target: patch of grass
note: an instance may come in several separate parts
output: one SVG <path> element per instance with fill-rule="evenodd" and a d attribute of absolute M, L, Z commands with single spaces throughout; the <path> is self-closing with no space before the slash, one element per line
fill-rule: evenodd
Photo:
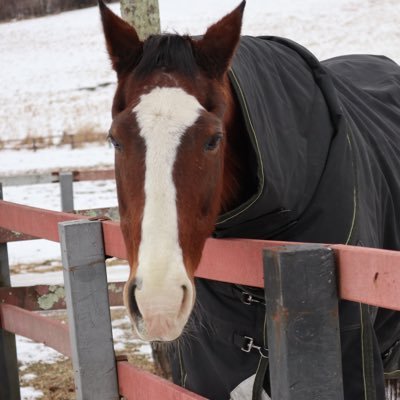
<path fill-rule="evenodd" d="M 68 359 L 51 364 L 39 363 L 30 364 L 21 374 L 21 386 L 30 386 L 43 392 L 43 399 L 54 400 L 73 400 L 76 398 L 75 393 L 75 387 L 73 373 L 72 362 Z M 35 378 L 28 380 L 30 381 L 24 382 L 24 374 L 34 374 Z"/>
<path fill-rule="evenodd" d="M 117 266 L 122 265 L 127 265 L 128 263 L 128 261 L 117 258 L 110 258 L 106 260 L 106 263 L 107 267 Z"/>
<path fill-rule="evenodd" d="M 13 274 L 28 273 L 40 273 L 60 271 L 62 270 L 62 265 L 60 260 L 48 260 L 38 263 L 32 263 L 14 264 L 11 268 Z"/>
<path fill-rule="evenodd" d="M 42 262 L 36 263 L 28 263 L 14 264 L 11 269 L 13 274 L 28 273 L 41 273 L 61 271 L 62 269 L 62 265 L 60 260 L 47 260 Z M 107 267 L 111 267 L 123 265 L 128 265 L 128 261 L 116 258 L 111 258 L 106 260 Z"/>
<path fill-rule="evenodd" d="M 93 126 L 87 125 L 78 129 L 75 133 L 71 134 L 64 132 L 58 145 L 69 145 L 73 148 L 79 148 L 88 143 L 104 143 L 106 140 L 106 134 L 102 131 L 96 130 Z"/>
<path fill-rule="evenodd" d="M 28 135 L 23 139 L 18 142 L 20 143 L 15 143 L 16 148 L 29 148 L 35 150 L 49 147 L 54 146 L 54 139 L 52 136 L 44 137 L 39 137 Z"/>
<path fill-rule="evenodd" d="M 62 136 L 33 136 L 29 134 L 24 139 L 0 139 L 0 150 L 5 149 L 19 150 L 24 149 L 36 150 L 51 147 L 68 145 L 72 148 L 80 148 L 89 143 L 105 143 L 106 139 L 106 135 L 104 131 L 101 131 L 93 126 L 89 125 L 86 125 L 79 128 L 74 132 L 64 132 Z"/>

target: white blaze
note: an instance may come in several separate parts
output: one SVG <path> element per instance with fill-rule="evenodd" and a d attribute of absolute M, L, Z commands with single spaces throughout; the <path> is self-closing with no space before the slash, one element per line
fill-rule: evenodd
<path fill-rule="evenodd" d="M 142 278 L 144 292 L 153 291 L 152 295 L 158 297 L 154 291 L 171 284 L 191 286 L 184 267 L 182 252 L 179 244 L 178 221 L 176 202 L 176 190 L 173 178 L 173 169 L 181 139 L 187 129 L 195 123 L 201 111 L 202 107 L 195 97 L 190 95 L 180 88 L 164 87 L 157 87 L 147 94 L 141 96 L 138 105 L 133 109 L 140 131 L 140 136 L 144 139 L 146 147 L 145 164 L 145 202 L 141 229 L 142 233 L 141 242 L 139 248 L 137 277 Z M 171 298 L 166 300 L 166 306 L 179 300 Z M 166 293 L 158 293 L 161 297 L 165 297 Z M 178 296 L 183 296 L 181 291 Z"/>

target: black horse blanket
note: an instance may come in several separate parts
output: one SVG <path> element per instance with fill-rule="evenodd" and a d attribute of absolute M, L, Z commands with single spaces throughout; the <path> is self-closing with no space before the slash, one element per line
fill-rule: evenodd
<path fill-rule="evenodd" d="M 229 76 L 241 108 L 251 146 L 253 170 L 248 172 L 254 181 L 254 193 L 244 204 L 219 218 L 215 231 L 215 237 L 235 237 L 309 242 L 340 243 L 400 250 L 400 67 L 386 57 L 366 55 L 343 56 L 320 62 L 308 51 L 292 41 L 275 37 L 242 37 Z M 265 340 L 263 295 L 252 289 L 202 280 L 197 280 L 198 301 L 201 305 L 203 318 L 194 339 L 187 338 L 186 345 L 180 345 L 174 361 L 174 377 L 177 382 L 211 399 L 229 399 L 229 393 L 242 381 L 256 373 L 260 360 L 258 352 L 246 353 L 240 350 L 240 337 L 249 336 L 262 345 Z M 396 312 L 343 301 L 340 305 L 340 318 L 345 400 L 384 399 L 383 367 L 388 367 L 388 374 L 400 369 L 396 348 L 400 347 L 400 315 Z M 248 292 L 259 302 L 249 302 Z"/>

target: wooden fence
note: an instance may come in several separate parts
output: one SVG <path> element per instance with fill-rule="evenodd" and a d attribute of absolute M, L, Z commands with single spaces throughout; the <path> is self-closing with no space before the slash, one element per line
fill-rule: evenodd
<path fill-rule="evenodd" d="M 74 210 L 74 201 L 73 182 L 86 181 L 107 180 L 111 180 L 115 179 L 115 174 L 113 169 L 106 169 L 102 170 L 84 170 L 62 171 L 54 171 L 45 173 L 27 174 L 4 176 L 0 176 L 0 181 L 3 186 L 15 186 L 41 184 L 54 183 L 58 183 L 60 187 L 61 210 L 69 212 Z"/>
<path fill-rule="evenodd" d="M 0 399 L 19 399 L 14 334 L 20 334 L 44 343 L 71 357 L 74 365 L 77 399 L 117 399 L 121 395 L 128 399 L 201 399 L 201 397 L 160 378 L 136 369 L 125 360 L 115 360 L 113 351 L 104 257 L 109 256 L 127 259 L 119 224 L 113 221 L 92 221 L 85 216 L 46 210 L 0 201 L 0 226 L 4 229 L 0 235 L 0 299 L 0 365 L 7 365 L 5 374 L 0 374 Z M 266 288 L 270 368 L 272 377 L 272 397 L 280 400 L 343 399 L 337 305 L 339 298 L 389 308 L 400 311 L 400 252 L 336 245 L 305 245 L 253 240 L 222 240 L 208 239 L 196 276 L 219 281 Z M 10 288 L 6 241 L 21 239 L 20 235 L 6 235 L 4 231 L 20 232 L 30 237 L 46 239 L 61 243 L 67 307 L 69 327 L 20 306 L 37 303 L 31 298 L 39 288 Z M 393 393 L 387 396 L 392 400 L 398 399 L 398 384 L 393 384 Z M 305 332 L 318 332 L 318 339 L 312 335 L 292 340 Z M 300 384 L 290 390 L 288 385 L 295 378 Z M 299 364 L 299 360 L 307 361 L 307 368 Z"/>

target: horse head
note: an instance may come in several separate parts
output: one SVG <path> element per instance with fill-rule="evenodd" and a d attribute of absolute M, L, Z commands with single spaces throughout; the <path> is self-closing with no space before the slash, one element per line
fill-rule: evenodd
<path fill-rule="evenodd" d="M 199 263 L 205 242 L 213 231 L 218 216 L 225 206 L 231 205 L 236 195 L 233 157 L 229 157 L 227 134 L 235 118 L 227 73 L 239 39 L 245 2 L 209 28 L 201 38 L 168 34 L 151 36 L 142 43 L 133 27 L 114 14 L 100 1 L 100 8 L 106 43 L 113 67 L 117 74 L 118 82 L 112 108 L 113 121 L 110 130 L 109 137 L 115 148 L 115 169 L 121 224 L 130 266 L 130 275 L 124 290 L 124 301 L 137 334 L 144 340 L 170 341 L 180 336 L 192 310 L 195 300 L 194 273 Z"/>

